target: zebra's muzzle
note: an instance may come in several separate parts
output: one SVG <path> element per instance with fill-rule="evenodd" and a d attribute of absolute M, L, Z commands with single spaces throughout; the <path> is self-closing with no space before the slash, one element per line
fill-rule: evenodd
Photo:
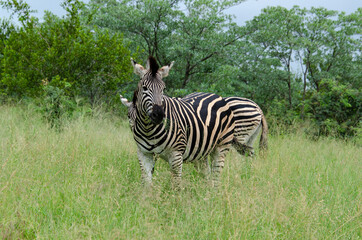
<path fill-rule="evenodd" d="M 164 111 L 163 106 L 159 105 L 154 105 L 151 113 L 149 116 L 152 122 L 157 125 L 160 124 L 165 116 L 165 112 Z"/>

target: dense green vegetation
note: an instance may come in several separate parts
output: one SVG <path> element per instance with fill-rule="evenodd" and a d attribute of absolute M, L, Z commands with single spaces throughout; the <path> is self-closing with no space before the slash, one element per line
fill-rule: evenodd
<path fill-rule="evenodd" d="M 23 21 L 21 27 L 15 27 L 3 20 L 1 58 L 1 91 L 3 98 L 12 97 L 20 98 L 27 97 L 38 97 L 43 94 L 43 86 L 49 84 L 54 87 L 65 91 L 64 94 L 71 97 L 81 97 L 93 104 L 99 100 L 114 104 L 118 98 L 116 93 L 120 89 L 120 84 L 130 80 L 132 70 L 129 67 L 130 51 L 124 43 L 121 34 L 110 33 L 106 30 L 95 27 L 91 29 L 85 26 L 91 19 L 81 19 L 79 14 L 81 9 L 84 5 L 77 1 L 65 1 L 64 6 L 68 12 L 67 16 L 62 19 L 49 12 L 45 14 L 43 22 L 30 17 Z"/>
<path fill-rule="evenodd" d="M 261 14 L 242 26 L 236 24 L 233 17 L 225 12 L 231 6 L 242 4 L 242 0 L 215 1 L 181 0 L 138 1 L 130 0 L 90 0 L 87 5 L 77 0 L 65 0 L 63 6 L 68 14 L 61 18 L 49 12 L 46 13 L 43 22 L 33 16 L 30 7 L 22 0 L 0 0 L 0 6 L 12 10 L 21 24 L 16 26 L 6 19 L 1 19 L 0 38 L 0 100 L 4 102 L 28 98 L 50 101 L 46 115 L 58 118 L 63 114 L 53 114 L 61 109 L 71 115 L 75 105 L 89 104 L 93 106 L 105 103 L 112 109 L 119 109 L 118 93 L 131 98 L 137 82 L 129 62 L 131 56 L 141 63 L 150 55 L 155 56 L 161 66 L 176 61 L 170 77 L 166 79 L 167 94 L 171 96 L 182 96 L 195 91 L 215 92 L 223 96 L 242 96 L 255 100 L 267 114 L 273 131 L 275 124 L 287 126 L 297 121 L 310 121 L 310 136 L 330 135 L 342 137 L 357 136 L 361 128 L 361 105 L 362 61 L 361 50 L 362 8 L 351 14 L 319 8 L 303 9 L 296 6 L 289 10 L 281 7 L 266 7 Z"/>
<path fill-rule="evenodd" d="M 0 105 L 0 239 L 7 239 L 276 239 L 361 239 L 361 161 L 362 149 L 349 143 L 329 138 L 312 141 L 305 137 L 303 133 L 270 136 L 268 157 L 257 156 L 253 159 L 243 158 L 233 151 L 226 159 L 220 189 L 215 189 L 199 175 L 192 165 L 186 163 L 183 174 L 182 190 L 176 191 L 171 188 L 169 166 L 163 161 L 157 161 L 152 191 L 141 186 L 136 149 L 127 121 L 98 110 L 90 113 L 85 109 L 79 112 L 75 119 L 65 124 L 61 133 L 41 122 L 42 116 L 36 112 L 34 103 L 25 107 Z"/>

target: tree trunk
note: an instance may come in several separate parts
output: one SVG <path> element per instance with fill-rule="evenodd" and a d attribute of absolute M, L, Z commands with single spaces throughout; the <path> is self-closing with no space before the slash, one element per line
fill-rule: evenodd
<path fill-rule="evenodd" d="M 288 80 L 288 96 L 289 104 L 289 108 L 292 109 L 292 97 L 291 80 L 291 71 L 290 67 L 291 57 L 292 52 L 291 50 L 287 63 L 288 77 L 287 82 Z"/>
<path fill-rule="evenodd" d="M 191 63 L 187 62 L 185 73 L 183 81 L 182 88 L 185 88 L 190 79 L 191 75 L 190 77 L 191 68 L 190 70 L 190 64 Z"/>
<path fill-rule="evenodd" d="M 292 95 L 291 82 L 291 78 L 289 73 L 288 80 L 288 84 L 287 82 L 288 86 L 288 94 L 289 108 L 292 109 Z"/>
<path fill-rule="evenodd" d="M 307 75 L 308 69 L 306 66 L 306 69 L 303 74 L 303 93 L 302 97 L 301 114 L 301 119 L 304 120 L 305 116 L 305 105 L 306 93 L 307 79 Z"/>

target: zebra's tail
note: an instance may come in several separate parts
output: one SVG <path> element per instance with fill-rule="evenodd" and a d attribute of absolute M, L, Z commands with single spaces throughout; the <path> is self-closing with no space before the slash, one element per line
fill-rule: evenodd
<path fill-rule="evenodd" d="M 267 147 L 268 143 L 267 141 L 268 127 L 267 122 L 264 114 L 262 114 L 262 132 L 261 134 L 259 146 L 260 146 L 260 150 L 265 151 L 267 150 L 268 146 Z"/>

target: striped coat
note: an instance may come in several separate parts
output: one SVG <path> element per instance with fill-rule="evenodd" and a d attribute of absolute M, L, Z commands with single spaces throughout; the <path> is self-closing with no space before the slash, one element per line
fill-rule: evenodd
<path fill-rule="evenodd" d="M 138 156 L 143 180 L 147 183 L 151 182 L 155 162 L 154 155 L 157 154 L 162 158 L 169 162 L 173 176 L 174 181 L 178 183 L 181 177 L 182 171 L 182 165 L 184 162 L 205 163 L 209 154 L 211 159 L 211 167 L 213 175 L 213 183 L 217 184 L 221 170 L 224 165 L 224 158 L 234 139 L 234 130 L 235 126 L 233 114 L 229 106 L 223 98 L 215 94 L 208 93 L 204 93 L 188 98 L 173 98 L 163 95 L 164 84 L 161 78 L 168 75 L 168 72 L 172 65 L 159 68 L 155 60 L 152 58 L 149 59 L 149 68 L 145 69 L 140 65 L 133 61 L 132 62 L 135 71 L 141 78 L 130 110 L 131 116 L 136 116 L 130 121 L 133 134 L 138 147 Z"/>
<path fill-rule="evenodd" d="M 254 155 L 254 148 L 253 146 L 258 135 L 262 131 L 260 138 L 260 143 L 259 145 L 260 149 L 265 150 L 267 147 L 267 136 L 268 128 L 266 120 L 262 110 L 260 108 L 256 103 L 249 99 L 238 97 L 228 97 L 223 99 L 229 106 L 233 114 L 234 121 L 235 125 L 234 130 L 234 135 L 232 143 L 234 148 L 241 154 L 246 155 Z M 128 107 L 128 117 L 130 124 L 132 131 L 134 124 L 136 118 L 135 109 L 132 102 L 131 104 L 126 98 L 121 97 L 122 103 Z M 205 93 L 193 93 L 188 95 L 181 100 L 194 104 L 204 97 L 209 95 Z"/>

